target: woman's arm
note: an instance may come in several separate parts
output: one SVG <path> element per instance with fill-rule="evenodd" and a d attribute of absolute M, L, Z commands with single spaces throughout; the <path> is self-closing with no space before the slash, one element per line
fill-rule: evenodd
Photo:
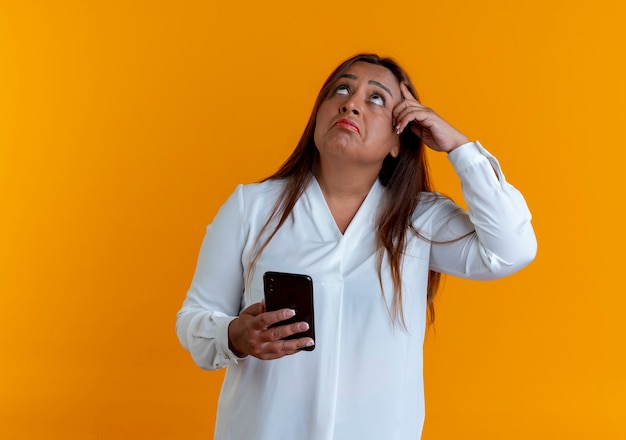
<path fill-rule="evenodd" d="M 531 216 L 522 195 L 506 181 L 498 163 L 478 142 L 469 142 L 465 136 L 431 109 L 419 103 L 402 82 L 401 87 L 403 100 L 393 109 L 397 133 L 409 129 L 422 138 L 425 144 L 435 151 L 446 152 L 462 183 L 463 194 L 468 207 L 468 214 L 449 201 L 443 203 L 431 225 L 432 241 L 430 268 L 436 271 L 473 279 L 491 279 L 509 275 L 530 263 L 536 255 L 536 239 L 530 222 Z"/>
<path fill-rule="evenodd" d="M 306 322 L 300 322 L 274 327 L 269 326 L 292 317 L 289 309 L 266 312 L 263 303 L 252 304 L 244 310 L 244 281 L 243 252 L 246 247 L 249 233 L 246 225 L 254 215 L 244 212 L 243 189 L 241 184 L 220 209 L 206 233 L 201 249 L 194 277 L 186 298 L 177 316 L 176 331 L 182 346 L 188 350 L 199 367 L 211 370 L 222 368 L 239 361 L 248 355 L 267 360 L 294 354 L 304 347 L 313 345 L 312 338 L 282 339 L 305 330 Z"/>
<path fill-rule="evenodd" d="M 513 273 L 528 265 L 534 258 L 538 247 L 531 223 L 531 216 L 524 199 L 517 189 L 507 182 L 496 159 L 492 156 L 477 142 L 471 142 L 458 147 L 447 156 L 461 179 L 463 195 L 468 207 L 467 213 L 450 201 L 444 202 L 432 224 L 433 230 L 430 268 L 436 271 L 466 278 L 479 279 L 496 279 Z"/>
<path fill-rule="evenodd" d="M 244 283 L 242 260 L 242 254 L 245 243 L 245 236 L 242 219 L 242 189 L 240 185 L 220 209 L 212 222 L 207 228 L 200 252 L 193 280 L 181 309 L 177 314 L 176 331 L 182 346 L 189 351 L 196 364 L 203 369 L 218 369 L 237 362 L 238 358 L 228 347 L 228 327 L 231 321 L 238 316 L 242 306 Z"/>

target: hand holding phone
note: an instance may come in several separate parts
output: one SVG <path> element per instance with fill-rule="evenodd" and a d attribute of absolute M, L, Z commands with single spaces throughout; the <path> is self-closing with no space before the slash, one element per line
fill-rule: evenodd
<path fill-rule="evenodd" d="M 313 299 L 313 282 L 310 276 L 307 275 L 269 271 L 263 275 L 266 311 L 273 311 L 286 308 L 295 310 L 295 316 L 291 318 L 272 325 L 271 327 L 280 326 L 303 321 L 308 323 L 309 327 L 307 331 L 288 336 L 283 339 L 293 339 L 309 337 L 315 340 L 315 329 Z M 314 349 L 315 345 L 308 347 L 301 348 L 304 350 L 310 351 Z"/>
<path fill-rule="evenodd" d="M 301 334 L 305 330 L 301 328 L 304 323 L 300 321 L 294 324 L 280 326 L 284 322 L 294 315 L 287 309 L 268 312 L 264 304 L 257 302 L 244 309 L 237 318 L 231 321 L 228 327 L 228 344 L 231 351 L 238 357 L 242 358 L 249 355 L 262 360 L 272 360 L 297 353 L 313 341 L 305 337 L 300 339 L 286 340 L 279 335 Z M 277 325 L 281 327 L 274 329 L 269 329 Z"/>

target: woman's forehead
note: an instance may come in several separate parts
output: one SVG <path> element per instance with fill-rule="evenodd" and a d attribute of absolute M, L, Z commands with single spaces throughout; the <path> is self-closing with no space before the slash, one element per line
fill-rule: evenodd
<path fill-rule="evenodd" d="M 358 61 L 351 65 L 341 76 L 356 80 L 375 81 L 387 87 L 391 92 L 394 97 L 400 95 L 400 85 L 398 80 L 394 74 L 387 68 L 381 65 Z"/>

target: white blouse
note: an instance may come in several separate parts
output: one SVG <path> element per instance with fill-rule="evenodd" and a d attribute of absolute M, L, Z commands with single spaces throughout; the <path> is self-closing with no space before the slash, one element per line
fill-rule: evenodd
<path fill-rule="evenodd" d="M 529 212 L 521 194 L 505 180 L 497 161 L 477 141 L 461 146 L 447 156 L 461 179 L 468 214 L 449 200 L 436 194 L 424 194 L 414 216 L 414 227 L 431 242 L 410 234 L 402 267 L 405 328 L 393 321 L 383 301 L 392 306 L 393 286 L 387 264 L 383 262 L 384 297 L 380 288 L 376 263 L 375 222 L 385 189 L 377 180 L 344 234 L 339 231 L 317 182 L 314 178 L 293 209 L 292 215 L 265 249 L 250 276 L 249 287 L 244 286 L 255 240 L 284 185 L 281 180 L 238 186 L 208 227 L 191 286 L 177 318 L 176 330 L 181 343 L 200 367 L 210 370 L 228 367 L 218 405 L 215 439 L 281 439 L 420 439 L 424 419 L 423 364 L 423 341 L 426 324 L 426 288 L 429 269 L 470 279 L 496 279 L 513 273 L 528 264 L 536 254 L 536 243 Z M 246 307 L 263 299 L 262 275 L 266 270 L 307 274 L 313 278 L 316 336 L 315 349 L 268 362 L 252 357 L 238 358 L 228 348 L 228 324 Z M 468 234 L 461 240 L 438 244 Z"/>

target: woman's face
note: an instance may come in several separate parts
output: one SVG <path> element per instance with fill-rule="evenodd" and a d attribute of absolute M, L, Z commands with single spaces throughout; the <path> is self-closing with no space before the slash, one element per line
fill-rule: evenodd
<path fill-rule="evenodd" d="M 314 140 L 323 163 L 325 159 L 348 160 L 352 163 L 367 166 L 376 165 L 381 166 L 385 157 L 389 154 L 395 157 L 399 152 L 400 140 L 393 127 L 392 110 L 402 99 L 399 83 L 393 73 L 383 66 L 362 62 L 355 62 L 331 87 L 329 97 L 322 102 L 317 113 Z"/>

